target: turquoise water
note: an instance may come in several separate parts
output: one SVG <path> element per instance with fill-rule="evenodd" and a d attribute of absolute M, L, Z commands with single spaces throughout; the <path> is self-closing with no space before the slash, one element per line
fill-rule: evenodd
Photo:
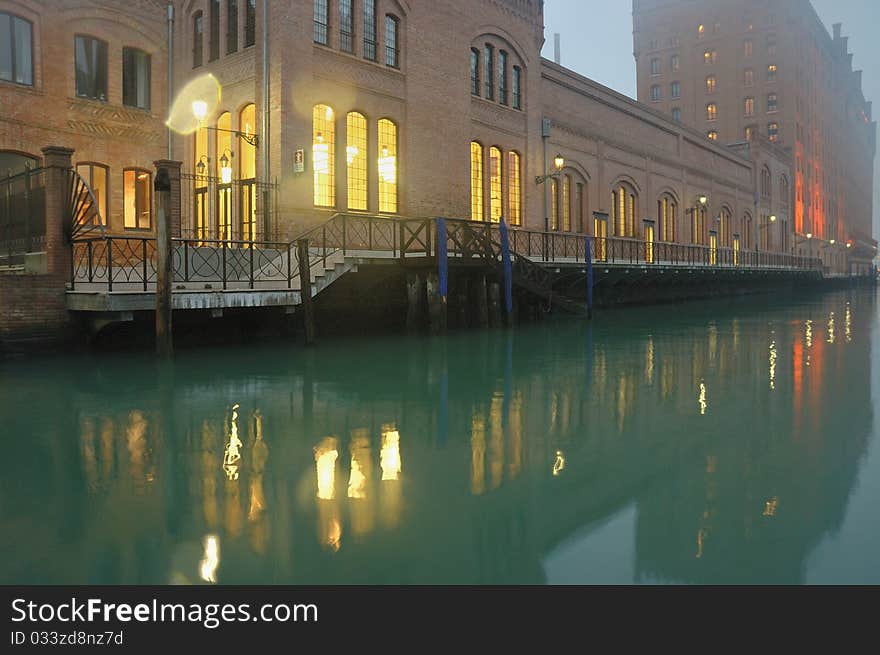
<path fill-rule="evenodd" d="M 878 401 L 878 307 L 872 290 L 782 300 L 766 297 L 600 312 L 594 321 L 558 320 L 510 331 L 466 332 L 439 339 L 399 337 L 324 340 L 311 351 L 290 343 L 179 351 L 173 366 L 159 367 L 148 354 L 71 355 L 0 363 L 0 439 L 6 454 L 0 484 L 0 583 L 503 583 L 878 583 L 880 464 L 874 408 Z"/>

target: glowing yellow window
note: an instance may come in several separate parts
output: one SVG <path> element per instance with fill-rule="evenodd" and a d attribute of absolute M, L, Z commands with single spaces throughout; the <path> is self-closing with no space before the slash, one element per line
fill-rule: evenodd
<path fill-rule="evenodd" d="M 346 150 L 347 174 L 348 208 L 354 210 L 368 210 L 368 204 L 367 122 L 364 116 L 356 112 L 352 112 L 347 115 L 347 145 Z"/>
<path fill-rule="evenodd" d="M 571 177 L 567 175 L 563 177 L 562 194 L 562 231 L 571 232 Z"/>
<path fill-rule="evenodd" d="M 379 158 L 378 162 L 379 182 L 379 212 L 395 213 L 398 211 L 398 187 L 397 126 L 391 121 L 387 119 L 381 119 L 378 124 L 378 138 Z"/>
<path fill-rule="evenodd" d="M 221 159 L 225 153 L 228 162 L 231 157 L 232 147 L 232 136 L 231 132 L 232 128 L 231 115 L 229 112 L 224 112 L 218 117 L 216 125 L 217 130 L 216 133 L 216 177 L 223 179 L 223 173 Z"/>
<path fill-rule="evenodd" d="M 557 231 L 559 228 L 559 219 L 558 186 L 556 178 L 551 178 L 550 181 L 551 209 L 551 230 Z"/>
<path fill-rule="evenodd" d="M 520 226 L 522 221 L 521 208 L 521 182 L 520 157 L 518 153 L 514 152 L 510 152 L 508 157 L 509 161 L 508 167 L 509 211 L 510 225 Z"/>
<path fill-rule="evenodd" d="M 482 145 L 477 142 L 471 142 L 470 146 L 471 154 L 471 216 L 472 220 L 479 221 L 483 221 L 483 188 L 482 184 L 483 176 L 483 152 Z"/>
<path fill-rule="evenodd" d="M 312 157 L 314 180 L 314 205 L 321 207 L 333 207 L 335 203 L 335 135 L 334 112 L 331 107 L 324 105 L 315 105 L 313 112 L 313 136 Z"/>
<path fill-rule="evenodd" d="M 256 179 L 256 148 L 248 143 L 244 139 L 240 139 L 240 178 L 244 180 Z M 239 130 L 249 136 L 256 134 L 255 125 L 256 116 L 254 104 L 249 104 L 241 111 L 239 119 Z"/>
<path fill-rule="evenodd" d="M 501 159 L 502 155 L 500 149 L 496 147 L 491 147 L 489 154 L 490 197 L 490 220 L 493 222 L 499 222 L 502 214 L 502 180 Z"/>

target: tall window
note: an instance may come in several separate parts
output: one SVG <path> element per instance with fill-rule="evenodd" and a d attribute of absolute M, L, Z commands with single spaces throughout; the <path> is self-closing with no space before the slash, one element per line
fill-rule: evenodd
<path fill-rule="evenodd" d="M 516 152 L 511 151 L 508 155 L 508 183 L 509 205 L 509 221 L 511 225 L 518 226 L 522 224 L 521 191 L 522 179 L 521 170 L 520 155 Z"/>
<path fill-rule="evenodd" d="M 33 66 L 32 25 L 29 21 L 8 13 L 0 12 L 0 80 L 8 81 L 26 85 L 33 85 Z"/>
<path fill-rule="evenodd" d="M 559 210 L 558 187 L 558 183 L 556 178 L 551 178 L 550 181 L 551 208 L 550 225 L 550 229 L 554 231 L 559 231 Z"/>
<path fill-rule="evenodd" d="M 719 217 L 718 233 L 721 247 L 729 247 L 731 244 L 731 213 L 730 209 L 726 207 L 722 207 Z"/>
<path fill-rule="evenodd" d="M 670 97 L 674 99 L 680 98 L 681 93 L 680 92 L 680 83 L 677 81 L 671 83 L 670 90 Z"/>
<path fill-rule="evenodd" d="M 399 19 L 390 15 L 386 15 L 385 22 L 385 49 L 386 53 L 385 60 L 386 65 L 393 68 L 399 68 L 400 64 L 399 59 Z"/>
<path fill-rule="evenodd" d="M 522 72 L 520 67 L 514 66 L 512 70 L 512 92 L 513 108 L 518 110 L 522 109 L 522 93 L 521 89 L 522 81 Z"/>
<path fill-rule="evenodd" d="M 717 103 L 709 103 L 706 107 L 706 117 L 707 121 L 713 121 L 717 120 Z"/>
<path fill-rule="evenodd" d="M 562 179 L 561 216 L 562 214 L 562 231 L 570 232 L 572 227 L 571 222 L 571 189 L 572 183 L 570 175 L 564 175 Z"/>
<path fill-rule="evenodd" d="M 367 133 L 368 129 L 366 117 L 357 112 L 350 112 L 347 116 L 347 129 L 346 134 L 347 142 L 346 151 L 347 173 L 348 209 L 366 211 L 368 208 L 368 159 L 367 155 L 368 141 Z"/>
<path fill-rule="evenodd" d="M 707 138 L 710 140 L 714 141 L 718 141 L 719 135 L 718 137 L 718 132 L 715 130 L 710 130 L 707 134 Z"/>
<path fill-rule="evenodd" d="M 680 69 L 680 56 L 677 54 L 672 54 L 670 60 L 670 68 L 672 72 L 678 72 Z"/>
<path fill-rule="evenodd" d="M 575 209 L 577 220 L 577 231 L 584 234 L 586 229 L 585 216 L 585 206 L 586 202 L 585 189 L 585 185 L 579 181 L 576 185 L 575 204 Z"/>
<path fill-rule="evenodd" d="M 761 172 L 761 194 L 765 199 L 770 200 L 772 192 L 772 188 L 771 175 L 769 168 L 764 167 Z"/>
<path fill-rule="evenodd" d="M 502 49 L 499 53 L 499 67 L 498 71 L 499 79 L 499 102 L 503 105 L 508 105 L 508 53 Z"/>
<path fill-rule="evenodd" d="M 616 236 L 623 237 L 635 237 L 636 194 L 628 185 L 620 184 L 612 193 L 612 218 Z"/>
<path fill-rule="evenodd" d="M 717 50 L 706 50 L 703 55 L 704 59 L 704 64 L 708 65 L 712 65 L 716 64 L 717 60 Z"/>
<path fill-rule="evenodd" d="M 328 9 L 328 0 L 314 0 L 314 22 L 313 39 L 316 44 L 328 45 L 329 12 Z"/>
<path fill-rule="evenodd" d="M 500 149 L 494 146 L 489 149 L 489 186 L 490 194 L 489 203 L 490 213 L 489 217 L 491 222 L 499 222 L 503 212 L 502 183 L 502 154 Z"/>
<path fill-rule="evenodd" d="M 778 108 L 778 97 L 776 93 L 771 93 L 767 95 L 767 113 L 776 112 Z"/>
<path fill-rule="evenodd" d="M 484 54 L 485 60 L 484 70 L 486 71 L 485 78 L 485 98 L 489 100 L 494 100 L 494 47 L 490 44 L 485 44 Z"/>
<path fill-rule="evenodd" d="M 231 130 L 233 129 L 232 122 L 232 117 L 230 112 L 224 112 L 217 118 L 216 127 L 217 129 L 215 133 L 216 137 L 215 143 L 216 177 L 223 178 L 223 165 L 221 160 L 225 154 L 227 158 L 227 165 L 229 165 L 228 161 L 233 146 Z"/>
<path fill-rule="evenodd" d="M 651 75 L 660 75 L 661 72 L 660 59 L 655 57 L 650 60 L 650 69 Z"/>
<path fill-rule="evenodd" d="M 471 158 L 471 218 L 475 221 L 483 221 L 483 150 L 482 145 L 478 142 L 471 142 L 470 146 Z"/>
<path fill-rule="evenodd" d="M 246 0 L 245 33 L 245 47 L 249 47 L 255 45 L 256 27 L 256 0 Z"/>
<path fill-rule="evenodd" d="M 242 139 L 239 140 L 240 152 L 240 176 L 242 180 L 256 179 L 256 148 Z M 247 105 L 241 110 L 239 118 L 239 131 L 249 136 L 256 134 L 256 105 L 252 103 Z"/>
<path fill-rule="evenodd" d="M 780 203 L 784 206 L 788 206 L 790 202 L 790 187 L 788 179 L 785 175 L 780 177 Z"/>
<path fill-rule="evenodd" d="M 744 141 L 751 141 L 753 137 L 756 132 L 756 126 L 752 125 L 747 125 L 744 130 Z"/>
<path fill-rule="evenodd" d="M 227 0 L 227 44 L 226 53 L 229 54 L 235 53 L 238 49 L 238 0 Z"/>
<path fill-rule="evenodd" d="M 711 94 L 715 92 L 717 83 L 715 76 L 708 76 L 706 79 L 706 93 Z"/>
<path fill-rule="evenodd" d="M 675 229 L 677 206 L 673 198 L 665 193 L 658 201 L 658 215 L 660 226 L 660 241 L 675 242 Z"/>
<path fill-rule="evenodd" d="M 108 206 L 108 167 L 97 163 L 87 162 L 85 163 L 78 163 L 76 167 L 77 172 L 88 184 L 92 191 L 98 205 L 98 210 L 104 225 L 107 225 L 108 216 L 107 212 Z"/>
<path fill-rule="evenodd" d="M 77 96 L 105 101 L 107 100 L 107 43 L 94 38 L 85 36 L 75 36 L 75 45 L 76 89 Z"/>
<path fill-rule="evenodd" d="M 137 169 L 124 169 L 123 186 L 124 228 L 129 229 L 147 230 L 151 228 L 151 175 L 148 171 Z"/>
<path fill-rule="evenodd" d="M 319 207 L 335 207 L 335 118 L 333 109 L 326 105 L 319 104 L 314 107 L 313 114 L 313 134 L 312 157 L 314 180 L 314 204 Z"/>
<path fill-rule="evenodd" d="M 192 19 L 193 45 L 193 68 L 198 67 L 202 65 L 203 61 L 203 13 L 200 11 L 194 14 Z"/>
<path fill-rule="evenodd" d="M 376 13 L 375 0 L 363 0 L 364 46 L 363 45 L 364 54 L 364 58 L 373 61 L 377 58 L 376 48 L 377 42 L 376 34 L 377 30 L 376 25 Z"/>
<path fill-rule="evenodd" d="M 210 12 L 209 60 L 213 61 L 219 58 L 220 48 L 220 0 L 210 0 L 209 6 Z"/>
<path fill-rule="evenodd" d="M 682 117 L 681 113 L 681 109 L 678 107 L 674 107 L 672 110 L 672 117 L 673 121 L 677 123 L 681 123 Z"/>
<path fill-rule="evenodd" d="M 746 97 L 744 103 L 744 115 L 749 117 L 754 115 L 755 103 L 753 97 Z"/>
<path fill-rule="evenodd" d="M 229 158 L 232 154 L 232 117 L 230 112 L 224 112 L 217 118 L 215 137 L 215 176 L 222 182 L 214 188 L 216 192 L 215 207 L 215 214 L 217 218 L 217 238 L 227 240 L 232 239 L 232 227 L 233 217 L 231 177 L 227 180 L 224 175 L 224 168 L 230 166 Z M 226 158 L 226 167 L 222 160 Z"/>
<path fill-rule="evenodd" d="M 378 162 L 379 182 L 379 211 L 385 213 L 396 213 L 398 209 L 398 142 L 397 125 L 389 119 L 381 119 L 378 123 L 378 138 L 379 158 Z"/>
<path fill-rule="evenodd" d="M 744 57 L 751 57 L 753 54 L 753 42 L 750 38 L 744 41 Z"/>
<path fill-rule="evenodd" d="M 354 53 L 354 17 L 353 13 L 352 0 L 339 0 L 339 7 L 340 33 L 340 49 L 345 52 L 350 53 Z"/>
<path fill-rule="evenodd" d="M 691 213 L 691 218 L 692 244 L 704 244 L 708 241 L 707 228 L 707 208 L 703 206 L 694 209 Z"/>
<path fill-rule="evenodd" d="M 746 69 L 744 72 L 744 85 L 749 87 L 754 85 L 754 69 Z"/>
<path fill-rule="evenodd" d="M 123 52 L 123 73 L 122 77 L 123 89 L 123 104 L 129 106 L 145 109 L 149 109 L 151 105 L 150 91 L 151 81 L 151 56 L 145 52 L 132 48 L 124 47 Z"/>
<path fill-rule="evenodd" d="M 470 64 L 471 94 L 477 96 L 481 96 L 480 75 L 480 51 L 472 47 L 471 51 Z"/>
<path fill-rule="evenodd" d="M 661 100 L 661 89 L 659 85 L 652 85 L 650 91 L 651 102 L 657 102 Z"/>
<path fill-rule="evenodd" d="M 779 137 L 779 124 L 776 122 L 770 122 L 767 129 L 768 135 L 769 140 L 774 142 L 778 141 Z"/>
<path fill-rule="evenodd" d="M 767 81 L 770 82 L 776 81 L 777 75 L 777 64 L 770 64 L 767 68 Z"/>

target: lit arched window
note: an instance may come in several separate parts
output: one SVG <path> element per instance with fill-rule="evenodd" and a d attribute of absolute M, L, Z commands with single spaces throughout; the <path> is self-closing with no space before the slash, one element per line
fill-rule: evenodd
<path fill-rule="evenodd" d="M 725 206 L 721 210 L 719 217 L 720 219 L 718 229 L 720 244 L 723 247 L 728 247 L 731 243 L 731 212 L 729 208 Z"/>
<path fill-rule="evenodd" d="M 714 141 L 718 141 L 718 133 L 716 130 L 712 130 L 707 133 L 707 138 L 710 140 Z"/>
<path fill-rule="evenodd" d="M 470 143 L 471 161 L 471 216 L 472 220 L 479 221 L 483 221 L 483 150 L 482 145 L 475 141 Z"/>
<path fill-rule="evenodd" d="M 208 130 L 203 127 L 197 129 L 194 135 L 194 157 L 193 161 L 194 171 L 200 175 L 210 176 L 211 172 L 208 165 L 209 161 L 208 156 Z M 201 163 L 204 167 L 199 167 Z"/>
<path fill-rule="evenodd" d="M 571 195 L 572 180 L 570 175 L 564 175 L 562 179 L 562 192 L 561 203 L 562 225 L 561 227 L 562 231 L 569 232 L 571 231 Z"/>
<path fill-rule="evenodd" d="M 509 222 L 513 226 L 520 226 L 522 222 L 522 195 L 521 188 L 522 180 L 520 155 L 516 152 L 510 151 L 508 157 Z"/>
<path fill-rule="evenodd" d="M 660 240 L 667 242 L 675 242 L 675 230 L 677 210 L 677 204 L 672 196 L 664 193 L 658 201 L 658 218 L 660 226 Z"/>
<path fill-rule="evenodd" d="M 622 183 L 612 191 L 612 218 L 616 236 L 623 237 L 635 237 L 635 223 L 636 205 L 637 197 L 635 191 L 628 184 Z"/>
<path fill-rule="evenodd" d="M 704 64 L 709 65 L 714 65 L 717 61 L 717 50 L 706 50 L 703 55 L 704 59 Z"/>
<path fill-rule="evenodd" d="M 222 179 L 223 175 L 223 168 L 221 160 L 224 155 L 227 157 L 227 166 L 231 165 L 232 151 L 233 147 L 231 129 L 232 131 L 232 121 L 230 112 L 224 112 L 218 118 L 216 124 L 217 131 L 216 132 L 216 176 Z"/>
<path fill-rule="evenodd" d="M 348 209 L 364 211 L 368 209 L 368 165 L 367 150 L 368 146 L 367 133 L 368 129 L 366 117 L 357 112 L 350 112 L 347 116 L 347 143 L 346 152 Z"/>
<path fill-rule="evenodd" d="M 490 221 L 495 222 L 499 222 L 503 211 L 502 184 L 502 154 L 500 149 L 493 146 L 489 152 L 489 179 L 490 201 Z"/>
<path fill-rule="evenodd" d="M 716 76 L 711 75 L 706 77 L 706 93 L 710 94 L 715 92 L 717 84 Z"/>
<path fill-rule="evenodd" d="M 240 165 L 240 178 L 243 180 L 256 179 L 256 148 L 242 139 L 240 139 L 240 150 L 241 154 Z M 256 134 L 255 124 L 256 118 L 255 105 L 252 103 L 244 107 L 240 113 L 239 122 L 239 131 L 249 136 Z"/>
<path fill-rule="evenodd" d="M 551 178 L 550 181 L 551 209 L 551 222 L 550 229 L 556 232 L 559 228 L 559 212 L 558 189 L 558 184 L 556 178 Z"/>
<path fill-rule="evenodd" d="M 706 107 L 706 119 L 709 121 L 713 121 L 717 120 L 717 103 L 709 103 Z"/>
<path fill-rule="evenodd" d="M 707 218 L 708 212 L 706 206 L 700 206 L 693 209 L 691 213 L 691 235 L 693 244 L 706 244 L 708 241 L 708 234 L 707 230 L 708 222 Z"/>
<path fill-rule="evenodd" d="M 151 172 L 140 169 L 124 169 L 123 174 L 123 189 L 124 229 L 151 230 L 152 193 Z"/>
<path fill-rule="evenodd" d="M 379 156 L 378 163 L 379 185 L 379 211 L 385 213 L 396 213 L 398 209 L 398 144 L 397 127 L 395 123 L 387 119 L 381 119 L 378 123 L 378 142 Z"/>
<path fill-rule="evenodd" d="M 313 183 L 314 205 L 320 207 L 335 207 L 335 126 L 334 121 L 335 117 L 333 109 L 327 105 L 319 104 L 313 108 L 313 132 L 312 161 L 314 178 Z"/>

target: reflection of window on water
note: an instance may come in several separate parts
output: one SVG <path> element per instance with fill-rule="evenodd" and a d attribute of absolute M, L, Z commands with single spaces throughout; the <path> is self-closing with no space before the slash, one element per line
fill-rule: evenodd
<path fill-rule="evenodd" d="M 335 498 L 335 476 L 336 462 L 338 457 L 337 440 L 332 437 L 326 437 L 314 450 L 316 466 L 317 484 L 317 495 L 318 499 L 331 500 Z"/>
<path fill-rule="evenodd" d="M 380 457 L 380 466 L 382 470 L 382 480 L 397 480 L 401 471 L 400 444 L 400 436 L 398 430 L 385 427 L 383 429 L 381 450 Z"/>
<path fill-rule="evenodd" d="M 206 582 L 213 583 L 217 583 L 216 574 L 220 559 L 219 538 L 215 535 L 207 535 L 203 541 L 204 554 L 199 566 L 199 573 L 202 580 Z"/>

